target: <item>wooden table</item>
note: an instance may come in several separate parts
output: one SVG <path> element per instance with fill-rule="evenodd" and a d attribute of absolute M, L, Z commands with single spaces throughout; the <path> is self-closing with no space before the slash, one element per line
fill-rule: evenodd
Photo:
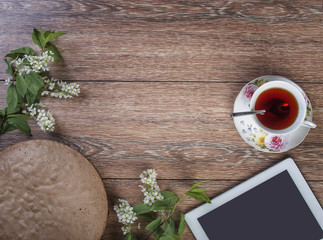
<path fill-rule="evenodd" d="M 121 239 L 123 235 L 112 207 L 120 197 L 126 199 L 133 205 L 142 202 L 143 196 L 138 187 L 140 173 L 147 168 L 154 168 L 158 173 L 158 182 L 162 190 L 170 190 L 183 194 L 192 184 L 202 180 L 208 181 L 204 186 L 210 197 L 215 197 L 287 157 L 293 157 L 319 201 L 323 203 L 323 98 L 323 41 L 322 2 L 318 0 L 276 1 L 244 0 L 230 1 L 179 1 L 121 0 L 117 1 L 91 0 L 52 1 L 48 0 L 2 0 L 0 4 L 0 56 L 4 56 L 8 51 L 24 46 L 32 46 L 31 34 L 33 27 L 68 32 L 55 42 L 65 61 L 51 65 L 51 75 L 56 78 L 79 83 L 83 94 L 73 100 L 46 99 L 42 100 L 56 118 L 57 127 L 53 134 L 44 134 L 35 123 L 31 124 L 33 137 L 27 137 L 17 130 L 0 136 L 0 149 L 18 142 L 31 139 L 54 139 L 79 151 L 94 165 L 103 179 L 109 199 L 109 219 L 103 239 Z M 311 131 L 301 145 L 287 152 L 279 154 L 263 153 L 252 148 L 240 138 L 229 115 L 232 110 L 235 97 L 247 82 L 265 74 L 282 75 L 296 82 L 306 91 L 314 107 L 313 116 L 318 128 Z M 1 107 L 5 106 L 6 88 L 3 84 L 6 66 L 3 61 L 0 65 L 0 89 Z M 179 209 L 186 212 L 199 205 L 199 201 L 185 200 Z M 195 239 L 188 228 L 182 239 Z"/>

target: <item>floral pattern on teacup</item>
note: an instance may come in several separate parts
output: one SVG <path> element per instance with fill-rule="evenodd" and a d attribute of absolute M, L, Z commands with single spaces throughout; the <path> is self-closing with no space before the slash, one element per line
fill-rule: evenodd
<path fill-rule="evenodd" d="M 309 121 L 313 120 L 312 119 L 312 107 L 310 101 L 308 97 L 304 91 L 300 89 L 301 92 L 305 100 L 307 106 L 306 109 L 306 115 L 304 119 L 304 120 Z"/>
<path fill-rule="evenodd" d="M 242 93 L 242 100 L 246 103 L 250 103 L 252 97 L 254 93 L 258 87 L 254 85 L 247 85 L 243 88 Z"/>
<path fill-rule="evenodd" d="M 311 104 L 308 98 L 305 98 L 305 99 L 307 103 L 307 109 L 306 113 L 305 120 L 309 121 L 313 120 L 311 119 L 312 117 L 312 109 Z"/>
<path fill-rule="evenodd" d="M 256 148 L 269 151 L 272 152 L 279 152 L 286 149 L 288 141 L 287 140 L 287 136 L 277 135 L 271 135 L 262 129 L 260 128 L 255 127 L 251 124 L 247 124 L 242 120 L 239 124 L 243 125 L 242 134 L 244 134 L 244 136 L 247 142 L 252 145 Z"/>

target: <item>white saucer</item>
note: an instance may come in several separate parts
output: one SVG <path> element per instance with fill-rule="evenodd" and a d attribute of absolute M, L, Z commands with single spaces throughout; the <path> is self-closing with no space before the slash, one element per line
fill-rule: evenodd
<path fill-rule="evenodd" d="M 235 126 L 243 140 L 253 147 L 259 150 L 266 152 L 271 152 L 278 153 L 287 151 L 295 147 L 301 143 L 304 139 L 308 133 L 310 128 L 303 126 L 294 131 L 289 134 L 283 135 L 276 135 L 270 134 L 257 126 L 252 117 L 250 116 L 245 116 L 237 117 L 233 118 Z M 309 99 L 303 90 L 295 83 L 288 79 L 280 76 L 266 75 L 253 80 L 244 86 L 236 98 L 234 105 L 233 112 L 241 112 L 250 110 L 250 101 L 253 94 L 256 89 L 263 84 L 269 81 L 279 80 L 282 81 L 286 81 L 296 86 L 302 92 L 307 103 L 307 112 L 305 120 L 312 121 L 312 107 Z"/>

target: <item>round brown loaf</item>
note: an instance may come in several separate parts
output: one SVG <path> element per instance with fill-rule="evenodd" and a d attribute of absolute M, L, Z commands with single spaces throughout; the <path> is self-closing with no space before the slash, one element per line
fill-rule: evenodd
<path fill-rule="evenodd" d="M 52 240 L 63 239 L 80 240 L 99 240 L 103 234 L 106 225 L 108 212 L 108 205 L 107 196 L 101 178 L 93 166 L 78 152 L 60 143 L 46 140 L 33 140 L 16 144 L 0 152 L 0 239 L 9 240 L 13 239 L 34 240 L 41 239 Z"/>

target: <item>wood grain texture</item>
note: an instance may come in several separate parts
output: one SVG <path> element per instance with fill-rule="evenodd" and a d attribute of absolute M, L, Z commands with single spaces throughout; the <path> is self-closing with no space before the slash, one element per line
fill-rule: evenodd
<path fill-rule="evenodd" d="M 297 81 L 318 82 L 323 77 L 323 71 L 319 64 L 323 62 L 322 37 L 323 27 L 320 1 L 170 1 L 101 1 L 61 1 L 5 1 L 0 3 L 1 15 L 0 24 L 3 34 L 0 35 L 0 55 L 4 56 L 10 50 L 26 45 L 32 45 L 31 36 L 32 28 L 40 25 L 47 29 L 55 29 L 69 33 L 56 42 L 65 60 L 65 64 L 59 64 L 52 67 L 53 75 L 61 79 L 78 80 L 156 81 L 212 81 L 241 82 L 266 74 L 279 74 Z M 0 78 L 5 78 L 5 63 L 0 64 Z"/>
<path fill-rule="evenodd" d="M 312 102 L 314 109 L 314 119 L 318 125 L 317 129 L 311 130 L 304 142 L 298 147 L 286 153 L 278 154 L 270 154 L 257 151 L 242 141 L 229 115 L 235 98 L 244 84 L 214 83 L 156 83 L 142 82 L 138 83 L 98 82 L 82 83 L 82 95 L 78 98 L 68 101 L 50 98 L 46 99 L 45 104 L 49 107 L 56 118 L 58 128 L 54 137 L 75 148 L 91 160 L 103 178 L 121 178 L 134 177 L 145 168 L 152 167 L 157 168 L 162 179 L 203 179 L 207 178 L 216 179 L 230 179 L 239 180 L 247 178 L 260 171 L 289 156 L 293 156 L 308 180 L 322 180 L 323 158 L 321 150 L 323 138 L 321 128 L 323 116 L 323 103 L 315 92 L 323 92 L 322 84 L 305 84 L 304 88 Z M 0 139 L 6 138 L 17 139 L 26 137 L 19 133 L 10 133 L 0 136 Z M 44 136 L 37 127 L 33 127 L 34 137 Z M 12 142 L 1 140 L 1 148 L 6 146 Z M 2 91 L 6 88 L 1 86 Z"/>
<path fill-rule="evenodd" d="M 293 157 L 319 201 L 323 203 L 323 103 L 322 98 L 323 80 L 322 2 L 316 0 L 276 1 L 246 0 L 225 0 L 217 1 L 199 0 L 177 1 L 163 0 L 158 1 L 146 0 L 59 0 L 55 1 L 43 0 L 2 0 L 0 4 L 0 56 L 4 56 L 8 51 L 24 46 L 33 46 L 31 36 L 33 27 L 63 31 L 68 33 L 54 42 L 63 56 L 65 62 L 51 64 L 51 75 L 62 80 L 76 81 L 81 85 L 81 97 L 70 100 L 63 100 L 47 98 L 43 101 L 55 116 L 57 124 L 54 134 L 44 134 L 35 123 L 31 122 L 33 137 L 25 136 L 17 130 L 0 136 L 0 150 L 15 143 L 30 139 L 52 139 L 70 146 L 85 156 L 95 167 L 104 181 L 109 198 L 109 219 L 103 239 L 122 239 L 121 227 L 112 208 L 119 198 L 126 198 L 132 205 L 142 201 L 142 195 L 138 188 L 138 176 L 144 169 L 155 168 L 158 173 L 158 180 L 162 190 L 168 189 L 183 194 L 194 182 L 206 180 L 205 188 L 211 197 L 215 197 L 287 157 Z M 310 131 L 303 143 L 290 151 L 278 154 L 270 154 L 257 151 L 242 141 L 229 116 L 236 96 L 245 84 L 256 77 L 268 74 L 282 75 L 296 82 L 305 90 L 313 105 L 313 115 L 317 128 Z M 8 77 L 5 73 L 6 65 L 2 60 L 0 64 L 0 108 L 5 107 L 6 87 L 1 83 Z M 199 205 L 197 201 L 185 200 L 180 208 L 185 213 Z M 188 240 L 195 239 L 187 229 L 182 239 Z"/>

